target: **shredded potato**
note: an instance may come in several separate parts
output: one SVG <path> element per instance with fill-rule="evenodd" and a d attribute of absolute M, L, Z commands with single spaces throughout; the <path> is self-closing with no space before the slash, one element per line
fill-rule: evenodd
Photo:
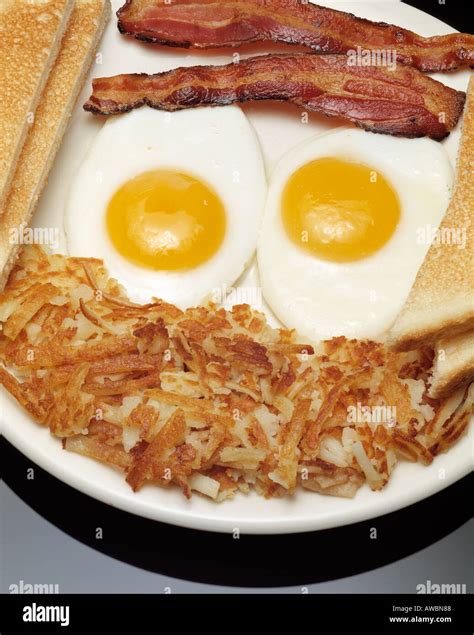
<path fill-rule="evenodd" d="M 442 401 L 427 397 L 433 354 L 429 348 L 402 354 L 388 351 L 379 343 L 338 338 L 316 344 L 300 341 L 293 331 L 269 328 L 264 316 L 245 304 L 228 311 L 211 304 L 182 311 L 160 299 L 142 307 L 130 302 L 117 282 L 109 278 L 100 260 L 48 255 L 37 246 L 26 247 L 0 299 L 0 383 L 41 424 L 46 425 L 67 449 L 122 469 L 135 492 L 148 482 L 163 487 L 177 484 L 188 498 L 193 491 L 219 502 L 253 490 L 265 497 L 291 495 L 299 487 L 326 495 L 353 497 L 365 481 L 374 491 L 384 488 L 399 458 L 429 464 L 437 454 L 448 449 L 465 431 L 473 408 L 474 389 L 462 388 Z"/>

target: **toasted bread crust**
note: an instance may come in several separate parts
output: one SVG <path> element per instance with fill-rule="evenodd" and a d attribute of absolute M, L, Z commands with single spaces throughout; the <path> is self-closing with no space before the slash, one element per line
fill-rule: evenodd
<path fill-rule="evenodd" d="M 446 339 L 442 339 L 437 343 L 435 353 L 435 359 L 430 390 L 430 396 L 437 398 L 443 398 L 462 386 L 467 384 L 474 380 L 474 331 Z"/>
<path fill-rule="evenodd" d="M 6 202 L 4 214 L 0 219 L 0 292 L 5 285 L 8 276 L 18 257 L 21 246 L 10 243 L 11 230 L 23 223 L 29 224 L 30 220 L 67 126 L 68 121 L 92 61 L 95 50 L 110 14 L 109 0 L 76 0 L 76 4 L 55 65 L 52 70 L 41 101 L 37 109 L 34 123 L 30 131 L 20 156 L 14 178 L 14 182 Z"/>
<path fill-rule="evenodd" d="M 427 327 L 425 323 L 420 324 L 419 328 L 413 329 L 399 340 L 395 342 L 389 339 L 389 345 L 392 350 L 399 352 L 413 350 L 425 345 L 432 346 L 436 345 L 440 338 L 448 338 L 467 333 L 474 329 L 474 310 L 471 305 L 472 303 L 470 296 L 463 296 L 462 301 L 455 303 L 453 307 L 433 309 L 427 303 L 426 310 L 431 320 L 436 323 L 436 330 Z M 460 308 L 459 304 L 464 304 Z"/>
<path fill-rule="evenodd" d="M 440 235 L 452 236 L 455 232 L 462 238 L 461 242 L 447 244 L 442 241 L 432 245 L 419 272 L 407 301 L 391 330 L 389 336 L 389 345 L 395 350 L 402 351 L 433 343 L 441 337 L 453 336 L 474 329 L 474 128 L 474 78 L 470 80 L 457 168 L 457 175 L 453 195 L 448 209 L 440 227 Z"/>
<path fill-rule="evenodd" d="M 18 159 L 37 105 L 51 68 L 57 56 L 74 4 L 73 0 L 17 0 L 0 0 L 0 84 L 2 88 L 2 96 L 0 100 L 0 215 L 1 215 Z"/>

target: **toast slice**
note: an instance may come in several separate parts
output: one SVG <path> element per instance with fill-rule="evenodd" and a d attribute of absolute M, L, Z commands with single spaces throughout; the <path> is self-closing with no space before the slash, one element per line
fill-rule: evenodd
<path fill-rule="evenodd" d="M 442 339 L 437 342 L 435 350 L 435 362 L 431 379 L 430 396 L 437 398 L 441 398 L 448 395 L 458 388 L 474 380 L 474 331 L 458 335 L 454 337 L 446 339 Z"/>
<path fill-rule="evenodd" d="M 406 302 L 389 333 L 388 343 L 393 349 L 401 351 L 417 348 L 423 345 L 430 345 L 439 339 L 474 330 L 474 77 L 471 77 L 469 86 L 457 167 L 457 172 L 453 195 L 447 211 L 439 230 L 439 239 L 432 244 L 422 265 Z"/>
<path fill-rule="evenodd" d="M 34 112 L 59 49 L 73 6 L 73 0 L 0 0 L 0 84 L 1 88 L 0 111 L 0 215 L 1 215 L 18 159 L 30 125 L 34 119 Z"/>
<path fill-rule="evenodd" d="M 21 248 L 18 238 L 24 234 L 24 229 L 29 223 L 67 126 L 72 111 L 92 62 L 98 44 L 110 14 L 110 0 L 77 0 L 55 65 L 51 72 L 42 98 L 36 112 L 35 120 L 22 150 L 11 190 L 7 199 L 4 214 L 0 218 L 0 293 L 3 289 L 9 274 L 17 259 Z"/>

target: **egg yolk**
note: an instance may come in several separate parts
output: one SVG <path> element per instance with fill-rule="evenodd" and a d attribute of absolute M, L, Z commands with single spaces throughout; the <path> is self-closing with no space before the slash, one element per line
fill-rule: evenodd
<path fill-rule="evenodd" d="M 292 175 L 287 183 L 282 196 L 282 218 L 285 231 L 293 242 L 316 257 L 335 262 L 347 262 L 361 259 L 374 253 L 386 244 L 394 232 L 400 218 L 400 204 L 397 194 L 382 175 L 370 167 L 333 158 L 322 158 L 305 164 Z"/>
<path fill-rule="evenodd" d="M 109 202 L 106 214 L 106 225 L 112 243 L 122 256 L 136 264 L 155 270 L 174 270 L 194 268 L 209 260 L 218 250 L 224 239 L 226 228 L 226 213 L 220 198 L 207 184 L 188 174 L 170 170 L 161 169 L 140 174 L 122 185 Z"/>

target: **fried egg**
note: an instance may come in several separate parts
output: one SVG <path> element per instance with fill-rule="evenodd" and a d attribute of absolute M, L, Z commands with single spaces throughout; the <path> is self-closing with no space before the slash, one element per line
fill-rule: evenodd
<path fill-rule="evenodd" d="M 214 290 L 233 283 L 242 273 L 255 251 L 266 192 L 265 172 L 256 135 L 241 110 L 233 106 L 219 109 L 207 108 L 168 113 L 145 108 L 107 120 L 95 139 L 78 172 L 70 190 L 64 220 L 70 255 L 102 258 L 111 273 L 137 302 L 145 302 L 156 296 L 184 308 L 198 304 Z"/>
<path fill-rule="evenodd" d="M 426 139 L 407 140 L 372 134 L 356 129 L 341 129 L 311 139 L 290 151 L 277 165 L 271 177 L 258 250 L 258 267 L 264 298 L 283 324 L 314 340 L 343 335 L 347 337 L 382 339 L 403 305 L 429 247 L 429 237 L 439 224 L 448 205 L 453 178 L 452 168 L 444 148 L 436 142 Z"/>

